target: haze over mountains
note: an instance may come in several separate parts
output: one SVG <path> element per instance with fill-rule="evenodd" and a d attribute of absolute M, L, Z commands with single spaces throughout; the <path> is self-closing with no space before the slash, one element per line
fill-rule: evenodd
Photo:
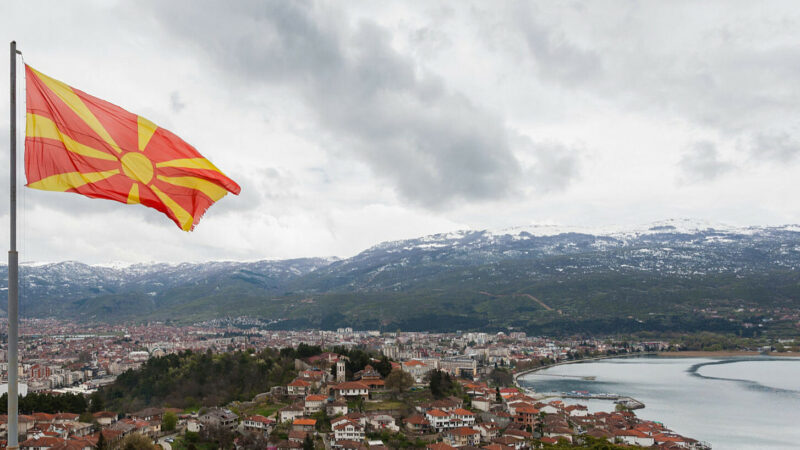
<path fill-rule="evenodd" d="M 118 267 L 94 266 L 73 262 L 25 265 L 21 270 L 21 313 L 23 317 L 57 316 L 89 321 L 170 320 L 183 323 L 213 318 L 243 316 L 258 317 L 276 327 L 356 328 L 393 330 L 522 329 L 531 332 L 602 331 L 606 328 L 631 329 L 710 329 L 730 327 L 729 323 L 699 320 L 698 309 L 752 307 L 796 307 L 800 302 L 798 270 L 800 266 L 800 226 L 734 228 L 682 220 L 670 220 L 635 229 L 586 230 L 560 227 L 537 226 L 498 231 L 463 231 L 379 244 L 350 258 L 309 258 L 277 261 L 164 264 L 138 264 Z M 1 267 L 0 284 L 5 292 L 6 267 Z"/>

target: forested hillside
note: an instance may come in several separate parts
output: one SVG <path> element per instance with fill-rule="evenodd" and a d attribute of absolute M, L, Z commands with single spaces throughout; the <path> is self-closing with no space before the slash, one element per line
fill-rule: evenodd
<path fill-rule="evenodd" d="M 188 351 L 150 359 L 138 370 L 129 370 L 118 376 L 114 383 L 99 390 L 107 409 L 122 412 L 130 412 L 150 406 L 166 406 L 180 408 L 223 405 L 234 400 L 249 400 L 259 393 L 267 391 L 274 386 L 287 384 L 297 375 L 294 366 L 295 353 L 290 348 L 282 352 L 272 349 L 267 349 L 260 352 L 242 352 L 213 354 L 209 352 L 196 352 Z"/>

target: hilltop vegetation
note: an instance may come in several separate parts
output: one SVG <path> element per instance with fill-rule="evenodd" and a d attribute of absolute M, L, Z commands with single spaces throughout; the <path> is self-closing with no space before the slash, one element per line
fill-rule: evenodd
<path fill-rule="evenodd" d="M 115 382 L 99 391 L 107 408 L 120 412 L 130 412 L 150 406 L 166 406 L 180 408 L 193 408 L 226 404 L 235 400 L 249 400 L 259 393 L 267 391 L 273 386 L 287 384 L 297 375 L 294 366 L 295 350 L 281 351 L 266 349 L 258 353 L 244 352 L 213 354 L 209 352 L 196 352 L 188 351 L 150 359 L 138 370 L 129 370 L 118 376 Z"/>

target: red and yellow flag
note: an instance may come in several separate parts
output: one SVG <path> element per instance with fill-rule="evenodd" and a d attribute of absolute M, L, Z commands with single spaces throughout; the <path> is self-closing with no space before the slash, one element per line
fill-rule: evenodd
<path fill-rule="evenodd" d="M 209 207 L 229 192 L 239 195 L 240 187 L 200 154 L 196 149 L 169 131 L 159 127 L 148 120 L 49 77 L 26 65 L 27 111 L 25 154 L 25 168 L 28 188 L 76 193 L 90 197 L 108 199 L 130 204 L 140 204 L 163 212 L 185 231 L 192 230 Z"/>

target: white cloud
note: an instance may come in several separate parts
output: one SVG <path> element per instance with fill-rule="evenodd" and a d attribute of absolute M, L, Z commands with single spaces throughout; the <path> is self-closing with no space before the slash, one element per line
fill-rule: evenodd
<path fill-rule="evenodd" d="M 494 2 L 410 4 L 406 2 L 96 2 L 16 1 L 0 5 L 0 36 L 5 43 L 16 38 L 28 62 L 49 75 L 145 116 L 189 141 L 244 188 L 241 197 L 228 196 L 210 209 L 194 233 L 184 234 L 155 211 L 57 193 L 22 190 L 23 259 L 105 261 L 248 259 L 324 255 L 347 256 L 380 241 L 462 228 L 505 227 L 543 221 L 579 224 L 638 223 L 681 215 L 738 224 L 797 222 L 800 208 L 784 195 L 800 189 L 800 170 L 797 166 L 800 82 L 800 14 L 791 2 L 747 3 Z M 0 103 L 7 104 L 7 89 L 2 89 Z"/>

